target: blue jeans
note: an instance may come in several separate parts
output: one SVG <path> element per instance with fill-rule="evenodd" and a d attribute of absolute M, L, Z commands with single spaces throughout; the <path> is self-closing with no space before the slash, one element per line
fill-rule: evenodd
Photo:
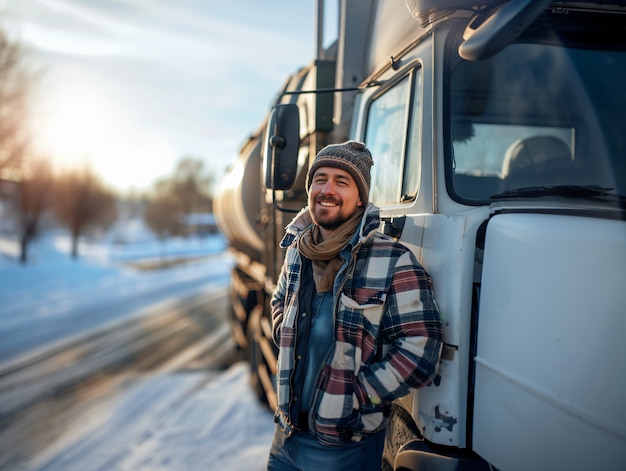
<path fill-rule="evenodd" d="M 348 443 L 342 446 L 333 447 L 321 445 L 311 433 L 296 431 L 290 438 L 286 439 L 282 431 L 277 426 L 270 452 L 268 466 L 268 471 L 380 471 L 382 466 L 382 455 L 384 444 L 385 430 L 370 435 L 360 442 Z"/>

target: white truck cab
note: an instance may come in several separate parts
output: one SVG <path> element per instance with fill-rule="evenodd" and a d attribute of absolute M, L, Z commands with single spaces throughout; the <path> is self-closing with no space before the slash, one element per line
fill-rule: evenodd
<path fill-rule="evenodd" d="M 381 207 L 386 231 L 411 247 L 432 276 L 444 323 L 445 350 L 440 367 L 441 383 L 413 394 L 410 412 L 424 440 L 421 452 L 430 451 L 428 444 L 471 450 L 500 470 L 626 468 L 626 368 L 620 342 L 626 329 L 626 150 L 624 110 L 626 106 L 626 24 L 624 15 L 606 5 L 592 12 L 591 5 L 570 7 L 561 2 L 559 7 L 544 7 L 517 38 L 508 43 L 466 59 L 461 55 L 469 23 L 479 21 L 464 10 L 426 24 L 421 35 L 406 36 L 404 26 L 394 29 L 407 43 L 392 52 L 394 65 L 383 70 L 374 64 L 386 61 L 371 54 L 372 76 L 381 86 L 366 89 L 358 96 L 351 138 L 365 141 L 375 157 L 370 199 Z M 483 27 L 497 28 L 497 21 L 487 22 L 509 5 L 482 17 Z M 376 18 L 390 17 L 393 6 L 381 1 Z M 431 2 L 430 19 L 446 7 L 444 2 Z M 388 462 L 402 454 L 392 448 Z M 419 453 L 411 452 L 411 458 L 419 462 Z"/>

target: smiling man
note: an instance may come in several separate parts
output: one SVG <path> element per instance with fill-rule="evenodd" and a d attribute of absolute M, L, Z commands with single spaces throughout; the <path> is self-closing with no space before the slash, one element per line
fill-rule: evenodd
<path fill-rule="evenodd" d="M 328 238 L 334 229 L 336 229 L 350 218 L 362 204 L 359 193 L 354 191 L 356 186 L 352 177 L 347 171 L 330 167 L 324 167 L 316 171 L 310 186 L 309 192 L 310 210 L 314 221 L 320 228 L 322 239 Z"/>
<path fill-rule="evenodd" d="M 318 153 L 307 175 L 308 206 L 297 215 L 287 228 L 281 246 L 287 249 L 284 264 L 271 302 L 274 340 L 279 347 L 277 385 L 278 406 L 275 416 L 277 426 L 268 462 L 268 470 L 380 470 L 387 415 L 392 401 L 409 393 L 410 389 L 429 385 L 436 374 L 442 346 L 442 331 L 431 279 L 410 250 L 403 245 L 377 232 L 380 222 L 379 209 L 368 201 L 372 155 L 362 142 L 349 141 L 341 144 L 327 146 Z"/>

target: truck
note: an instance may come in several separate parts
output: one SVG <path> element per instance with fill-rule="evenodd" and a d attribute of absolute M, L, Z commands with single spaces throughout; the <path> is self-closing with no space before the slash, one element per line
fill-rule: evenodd
<path fill-rule="evenodd" d="M 626 469 L 626 354 L 622 347 L 626 326 L 626 9 L 625 1 L 460 0 L 338 0 L 333 11 L 321 0 L 317 2 L 315 56 L 286 80 L 256 131 L 246 140 L 214 200 L 219 227 L 228 238 L 235 261 L 231 286 L 233 336 L 251 363 L 251 384 L 271 409 L 275 408 L 276 347 L 272 344 L 269 302 L 284 257 L 277 245 L 294 212 L 306 206 L 305 177 L 316 153 L 325 145 L 352 139 L 364 142 L 375 157 L 369 199 L 382 210 L 380 231 L 410 247 L 432 277 L 444 329 L 444 345 L 436 382 L 394 403 L 390 413 L 382 469 L 617 470 Z M 325 17 L 332 13 L 337 19 L 337 39 L 325 47 Z"/>

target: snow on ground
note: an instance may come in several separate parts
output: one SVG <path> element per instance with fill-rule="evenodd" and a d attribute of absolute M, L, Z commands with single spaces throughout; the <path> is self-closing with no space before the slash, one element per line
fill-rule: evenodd
<path fill-rule="evenodd" d="M 227 286 L 232 262 L 226 250 L 226 242 L 221 235 L 172 239 L 163 244 L 142 234 L 121 244 L 107 241 L 80 243 L 78 260 L 70 258 L 70 237 L 61 233 L 52 233 L 34 242 L 29 252 L 29 262 L 25 265 L 19 264 L 17 242 L 0 238 L 0 363 L 24 354 L 28 351 L 132 316 L 138 315 L 149 306 L 174 301 L 178 298 L 204 290 Z M 188 263 L 171 266 L 167 269 L 146 271 L 130 267 L 129 262 L 169 263 L 173 260 L 189 260 Z"/>
<path fill-rule="evenodd" d="M 62 449 L 63 453 L 53 450 L 31 461 L 24 469 L 28 471 L 118 470 L 123 471 L 191 471 L 200 470 L 261 471 L 265 469 L 273 432 L 273 415 L 260 407 L 249 386 L 247 364 L 239 362 L 214 378 L 204 373 L 175 373 L 153 376 L 136 384 L 125 394 L 114 398 L 106 406 L 106 412 L 89 417 L 89 426 L 81 430 L 80 438 Z"/>
<path fill-rule="evenodd" d="M 226 250 L 226 243 L 222 236 L 168 240 L 164 245 L 153 238 L 138 224 L 129 223 L 126 233 L 96 242 L 81 242 L 78 260 L 69 257 L 70 238 L 60 233 L 48 234 L 32 244 L 28 265 L 18 263 L 18 245 L 13 241 L 0 235 L 0 364 L 46 342 L 60 341 L 64 336 L 78 335 L 136 313 L 147 303 L 164 302 L 198 290 L 227 287 L 232 262 Z M 246 470 L 264 469 L 274 427 L 271 414 L 257 402 L 249 386 L 247 365 L 238 363 L 209 381 L 198 373 L 187 375 L 165 374 L 151 379 L 150 391 L 160 382 L 168 383 L 169 390 L 183 394 L 163 416 L 148 414 L 151 429 L 144 432 L 140 443 L 119 442 L 120 450 L 110 469 L 163 469 L 174 470 L 215 469 Z M 194 261 L 160 270 L 144 271 L 129 267 L 128 262 L 140 260 L 169 260 L 187 258 Z M 108 421 L 125 415 L 123 402 L 133 400 L 132 395 L 121 399 L 120 409 L 110 411 Z M 99 440 L 92 440 L 69 448 L 67 452 L 98 446 Z M 52 460 L 43 469 L 73 469 Z M 97 437 L 106 432 L 107 427 L 99 427 Z M 143 387 L 134 392 L 142 400 Z"/>

